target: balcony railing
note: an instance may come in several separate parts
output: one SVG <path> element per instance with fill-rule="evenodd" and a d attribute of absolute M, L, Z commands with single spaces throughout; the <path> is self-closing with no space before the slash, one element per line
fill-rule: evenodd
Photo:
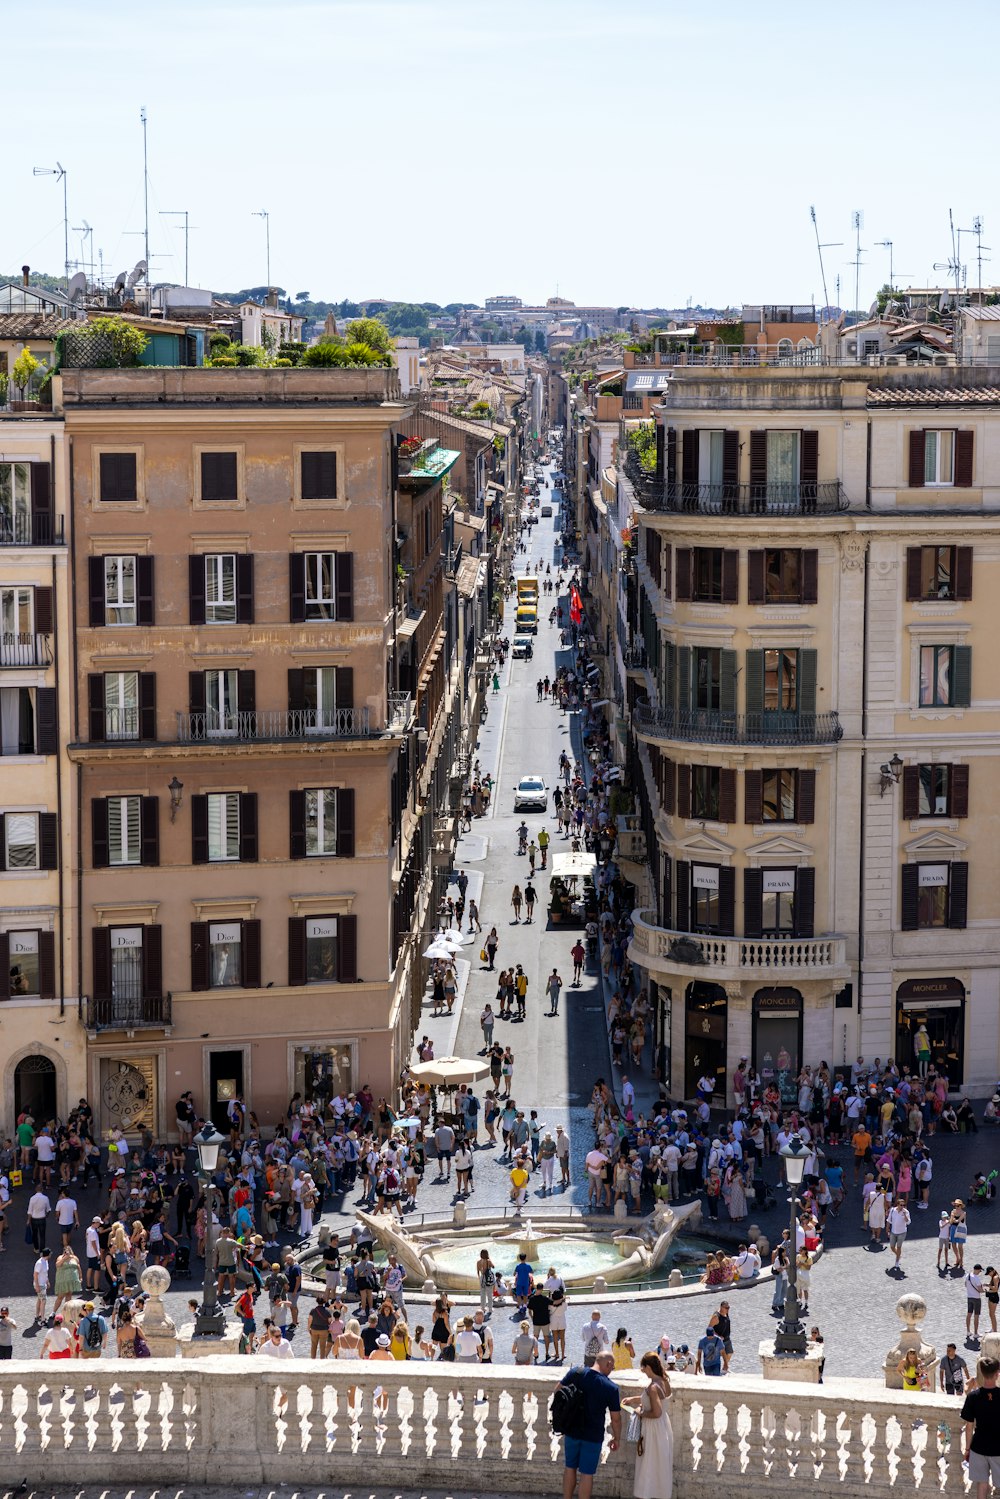
<path fill-rule="evenodd" d="M 633 452 L 628 452 L 623 467 L 640 503 L 648 510 L 719 516 L 812 516 L 838 513 L 850 509 L 840 481 L 806 482 L 793 484 L 772 482 L 704 484 L 669 482 L 642 468 Z"/>
<path fill-rule="evenodd" d="M 387 729 L 397 731 L 405 728 L 411 719 L 413 712 L 413 699 L 410 693 L 398 691 L 389 691 L 388 696 Z"/>
<path fill-rule="evenodd" d="M 30 514 L 17 513 L 13 514 L 0 512 L 0 546 L 48 546 L 64 544 L 64 518 L 45 512 Z"/>
<path fill-rule="evenodd" d="M 633 914 L 633 934 L 630 945 L 630 956 L 643 967 L 658 966 L 693 974 L 708 971 L 713 978 L 759 978 L 796 975 L 802 977 L 848 977 L 845 938 L 834 934 L 810 938 L 792 937 L 771 937 L 753 938 L 718 936 L 674 931 L 657 926 L 654 911 L 638 911 Z"/>
<path fill-rule="evenodd" d="M 226 714 L 211 712 L 176 713 L 177 737 L 180 742 L 228 739 L 240 741 L 261 740 L 294 740 L 356 738 L 369 736 L 369 707 L 323 710 L 310 709 L 242 711 Z"/>
<path fill-rule="evenodd" d="M 0 637 L 0 667 L 44 667 L 52 663 L 51 636 L 46 634 L 28 633 L 2 633 Z"/>
<path fill-rule="evenodd" d="M 87 998 L 86 1022 L 88 1030 L 127 1030 L 147 1028 L 162 1028 L 170 1025 L 172 1018 L 172 997 L 168 994 L 159 998 L 144 998 L 137 995 L 119 996 L 103 999 Z"/>
<path fill-rule="evenodd" d="M 738 714 L 712 710 L 680 710 L 657 707 L 641 702 L 636 704 L 633 715 L 636 731 L 649 737 L 723 745 L 754 744 L 783 745 L 816 745 L 837 743 L 844 734 L 837 712 L 809 713 L 773 712 Z"/>
<path fill-rule="evenodd" d="M 772 344 L 731 345 L 716 341 L 704 349 L 636 353 L 631 356 L 631 367 L 640 368 L 709 367 L 717 368 L 774 366 L 783 367 L 831 366 L 852 363 L 838 353 L 830 354 L 815 346 L 795 348 L 790 340 Z"/>

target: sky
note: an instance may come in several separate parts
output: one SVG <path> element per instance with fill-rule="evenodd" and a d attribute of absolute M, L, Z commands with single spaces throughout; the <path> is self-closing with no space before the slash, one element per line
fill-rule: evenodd
<path fill-rule="evenodd" d="M 10 2 L 4 9 L 2 49 L 7 146 L 0 159 L 0 272 L 63 270 L 63 184 L 32 169 L 62 164 L 67 171 L 70 261 L 93 261 L 112 277 L 144 254 L 142 106 L 147 109 L 152 280 L 184 281 L 184 228 L 160 210 L 189 210 L 190 284 L 228 291 L 266 282 L 266 228 L 270 230 L 271 283 L 314 297 L 483 302 L 490 294 L 513 293 L 531 305 L 557 293 L 580 304 L 683 307 L 825 300 L 809 205 L 816 207 L 830 303 L 854 306 L 855 210 L 862 210 L 859 303 L 869 305 L 893 265 L 897 285 L 941 284 L 953 253 L 949 216 L 964 230 L 980 215 L 1000 283 L 1000 179 L 992 169 L 996 97 L 990 82 L 1000 36 L 998 0 L 967 0 L 953 12 L 925 0 L 308 0 L 210 0 L 46 2 L 43 37 L 36 11 Z M 969 286 L 978 284 L 974 237 L 959 238 Z"/>

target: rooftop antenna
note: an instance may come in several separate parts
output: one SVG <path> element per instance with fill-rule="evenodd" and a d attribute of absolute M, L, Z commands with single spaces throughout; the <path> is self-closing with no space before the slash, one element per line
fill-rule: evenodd
<path fill-rule="evenodd" d="M 52 175 L 62 181 L 64 193 L 64 266 L 67 282 L 69 277 L 69 271 L 68 236 L 69 232 L 67 186 L 67 172 L 57 160 L 55 168 L 33 168 L 33 176 Z"/>
<path fill-rule="evenodd" d="M 267 290 L 269 292 L 271 283 L 270 262 L 269 221 L 269 212 L 265 210 L 260 211 L 253 211 L 253 216 L 261 217 L 265 220 L 266 242 Z"/>
<path fill-rule="evenodd" d="M 81 234 L 81 260 L 79 264 L 84 271 L 89 270 L 92 280 L 94 271 L 93 254 L 93 229 L 85 218 L 81 226 L 73 226 L 73 232 Z M 85 244 L 88 235 L 90 239 L 90 259 L 86 259 Z"/>
<path fill-rule="evenodd" d="M 183 217 L 184 223 L 184 242 L 185 246 L 184 261 L 184 286 L 189 285 L 188 273 L 189 255 L 188 257 L 190 227 L 188 210 L 161 210 L 159 215 L 164 216 Z"/>
<path fill-rule="evenodd" d="M 957 231 L 959 247 L 962 234 L 972 235 L 976 238 L 977 254 L 977 296 L 980 304 L 982 300 L 982 274 L 983 250 L 990 250 L 991 247 L 982 245 L 982 220 L 980 216 L 975 215 L 971 229 L 965 229 L 959 228 Z"/>
<path fill-rule="evenodd" d="M 810 205 L 810 216 L 814 229 L 821 273 L 821 277 L 823 289 L 824 307 L 829 306 L 829 301 L 822 252 L 824 248 L 834 247 L 844 242 L 829 242 L 821 244 L 819 240 L 817 219 L 815 207 Z"/>
<path fill-rule="evenodd" d="M 140 112 L 143 134 L 144 176 L 144 258 L 148 266 L 150 257 L 149 246 L 148 190 L 148 161 L 147 138 L 147 114 L 146 107 L 142 106 Z"/>
<path fill-rule="evenodd" d="M 864 252 L 860 244 L 860 234 L 864 221 L 864 214 L 862 210 L 855 210 L 852 215 L 852 226 L 856 235 L 856 250 L 854 262 L 855 266 L 855 309 L 856 315 L 860 313 L 860 294 L 859 289 L 861 256 Z"/>

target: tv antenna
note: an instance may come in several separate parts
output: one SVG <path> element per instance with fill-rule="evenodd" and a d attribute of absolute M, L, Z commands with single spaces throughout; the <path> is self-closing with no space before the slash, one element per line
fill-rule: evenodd
<path fill-rule="evenodd" d="M 94 266 L 93 255 L 93 229 L 85 218 L 81 226 L 73 226 L 73 232 L 81 234 L 81 258 L 79 265 L 85 271 L 89 269 L 91 279 L 93 279 Z M 88 236 L 90 241 L 90 256 L 88 261 L 85 248 Z"/>
<path fill-rule="evenodd" d="M 860 293 L 859 289 L 861 256 L 865 253 L 860 244 L 860 233 L 864 223 L 864 215 L 863 210 L 855 210 L 852 214 L 852 227 L 855 232 L 856 242 L 854 262 L 855 268 L 855 314 L 860 315 Z"/>
<path fill-rule="evenodd" d="M 815 206 L 810 205 L 810 216 L 814 229 L 821 273 L 821 278 L 823 290 L 824 308 L 829 305 L 829 301 L 822 253 L 823 249 L 842 245 L 843 242 L 833 242 L 819 243 L 818 228 Z"/>
<path fill-rule="evenodd" d="M 143 172 L 144 198 L 144 258 L 148 265 L 150 257 L 149 244 L 148 188 L 148 161 L 147 138 L 147 114 L 146 107 L 142 105 L 140 113 L 143 135 L 143 157 L 144 161 Z"/>
<path fill-rule="evenodd" d="M 949 208 L 949 223 L 952 245 L 952 254 L 948 261 L 934 263 L 933 270 L 938 271 L 945 271 L 950 276 L 954 276 L 956 299 L 960 290 L 965 269 L 960 260 L 956 240 L 956 232 L 954 224 L 952 210 Z"/>
<path fill-rule="evenodd" d="M 184 285 L 188 286 L 189 242 L 189 210 L 160 210 L 160 216 L 184 217 L 184 243 L 185 247 L 184 258 Z"/>
<path fill-rule="evenodd" d="M 262 217 L 265 223 L 266 239 L 266 252 L 267 284 L 266 291 L 270 290 L 271 279 L 270 266 L 269 214 L 265 209 L 261 211 L 253 211 L 253 216 Z"/>
<path fill-rule="evenodd" d="M 51 175 L 62 181 L 64 194 L 64 265 L 66 278 L 69 279 L 69 270 L 68 237 L 69 231 L 67 189 L 67 171 L 57 160 L 55 167 L 51 168 L 33 168 L 33 176 Z"/>
<path fill-rule="evenodd" d="M 976 215 L 973 220 L 972 227 L 968 229 L 959 228 L 957 231 L 959 248 L 962 234 L 973 235 L 976 240 L 977 275 L 977 292 L 980 303 L 982 299 L 982 275 L 983 251 L 992 249 L 987 245 L 982 245 L 982 216 Z M 987 262 L 989 262 L 989 256 L 985 256 Z"/>

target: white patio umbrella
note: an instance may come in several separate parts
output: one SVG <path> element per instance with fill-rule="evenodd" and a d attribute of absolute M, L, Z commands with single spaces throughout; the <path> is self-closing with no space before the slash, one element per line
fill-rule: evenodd
<path fill-rule="evenodd" d="M 460 1058 L 452 1056 L 415 1064 L 410 1069 L 411 1075 L 418 1080 L 439 1086 L 456 1087 L 463 1083 L 470 1083 L 486 1075 L 490 1069 L 489 1060 Z"/>
<path fill-rule="evenodd" d="M 453 950 L 451 946 L 442 942 L 434 941 L 430 945 L 423 953 L 424 957 L 430 959 L 450 960 L 453 955 Z"/>
<path fill-rule="evenodd" d="M 457 948 L 464 945 L 463 934 L 460 930 L 453 928 L 449 928 L 440 934 L 440 938 L 446 942 L 454 944 Z"/>

